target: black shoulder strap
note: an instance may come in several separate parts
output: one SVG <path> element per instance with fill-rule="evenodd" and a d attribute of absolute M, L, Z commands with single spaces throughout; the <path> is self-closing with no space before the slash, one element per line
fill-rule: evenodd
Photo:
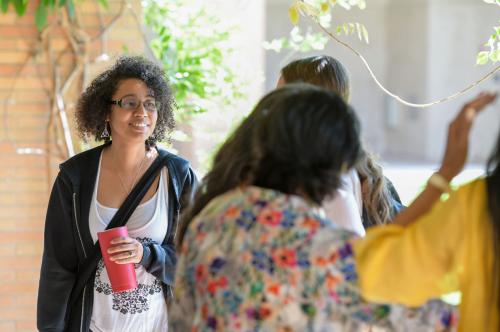
<path fill-rule="evenodd" d="M 124 226 L 151 186 L 162 167 L 164 157 L 158 156 L 146 171 L 122 204 L 106 228 L 107 229 Z M 97 241 L 89 254 L 83 262 L 79 265 L 77 278 L 70 297 L 69 308 L 73 307 L 74 304 L 83 290 L 88 281 L 92 276 L 99 261 L 102 257 L 99 242 Z"/>
<path fill-rule="evenodd" d="M 127 197 L 118 210 L 106 228 L 109 229 L 122 226 L 126 224 L 128 220 L 147 192 L 155 179 L 157 175 L 163 164 L 162 159 L 159 155 L 152 164 L 146 171 Z M 95 247 L 99 248 L 98 242 L 96 242 Z"/>

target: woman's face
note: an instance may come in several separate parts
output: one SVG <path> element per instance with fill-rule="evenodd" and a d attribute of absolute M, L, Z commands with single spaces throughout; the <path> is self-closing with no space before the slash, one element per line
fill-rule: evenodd
<path fill-rule="evenodd" d="M 136 79 L 125 79 L 120 82 L 117 90 L 112 97 L 113 105 L 108 119 L 111 129 L 111 133 L 114 141 L 119 140 L 126 142 L 133 142 L 144 143 L 146 140 L 154 131 L 158 115 L 157 106 L 153 93 L 142 80 Z"/>

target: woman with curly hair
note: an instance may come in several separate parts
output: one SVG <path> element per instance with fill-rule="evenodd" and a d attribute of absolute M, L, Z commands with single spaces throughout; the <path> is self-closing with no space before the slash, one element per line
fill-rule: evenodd
<path fill-rule="evenodd" d="M 155 143 L 166 138 L 174 126 L 172 92 L 160 67 L 145 58 L 133 56 L 119 58 L 114 66 L 96 77 L 79 99 L 76 114 L 78 129 L 83 138 L 91 136 L 104 144 L 74 156 L 62 164 L 51 193 L 46 216 L 44 245 L 38 299 L 37 322 L 39 331 L 165 331 L 167 324 L 167 308 L 165 299 L 170 295 L 176 261 L 174 239 L 180 212 L 187 204 L 197 180 L 187 161 L 158 147 Z M 78 282 L 97 241 L 97 233 L 104 230 L 122 205 L 127 204 L 138 190 L 145 194 L 126 222 L 130 236 L 114 238 L 108 252 L 112 261 L 119 264 L 134 263 L 139 287 L 133 290 L 119 293 L 112 293 L 109 279 L 101 259 L 96 266 L 91 266 L 91 275 L 79 290 Z M 139 188 L 145 175 L 153 164 L 160 169 L 149 187 Z"/>
<path fill-rule="evenodd" d="M 450 324 L 450 311 L 441 303 L 410 311 L 392 306 L 372 304 L 363 301 L 357 290 L 357 277 L 350 243 L 353 233 L 338 228 L 324 216 L 320 207 L 324 200 L 334 195 L 340 183 L 343 170 L 353 168 L 362 156 L 359 138 L 359 123 L 353 110 L 335 93 L 312 85 L 295 85 L 291 84 L 270 93 L 261 100 L 253 111 L 222 146 L 216 155 L 212 169 L 206 176 L 195 196 L 194 203 L 184 216 L 179 235 L 179 261 L 176 274 L 173 302 L 169 312 L 169 323 L 172 331 L 261 331 L 366 331 L 367 323 L 399 331 L 434 331 L 441 323 Z"/>
<path fill-rule="evenodd" d="M 324 203 L 327 214 L 335 223 L 360 235 L 365 233 L 364 228 L 368 228 L 374 225 L 386 224 L 392 221 L 393 217 L 403 208 L 398 194 L 390 181 L 384 177 L 382 169 L 371 154 L 367 153 L 354 169 L 343 176 L 343 185 L 338 189 L 336 197 L 331 201 Z M 348 103 L 350 96 L 350 82 L 349 75 L 345 67 L 333 57 L 325 55 L 308 57 L 293 61 L 282 68 L 278 87 L 288 83 L 305 82 L 326 88 L 337 93 Z"/>

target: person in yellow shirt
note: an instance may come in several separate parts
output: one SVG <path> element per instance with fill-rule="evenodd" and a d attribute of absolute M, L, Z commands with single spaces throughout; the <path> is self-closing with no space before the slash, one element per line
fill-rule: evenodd
<path fill-rule="evenodd" d="M 460 291 L 462 295 L 460 307 L 459 331 L 500 331 L 500 137 L 489 160 L 486 176 L 475 180 L 454 190 L 450 190 L 449 183 L 462 169 L 466 161 L 470 128 L 478 112 L 494 101 L 496 94 L 483 93 L 464 106 L 449 128 L 447 145 L 441 168 L 429 178 L 427 186 L 411 205 L 396 217 L 394 224 L 375 227 L 369 230 L 365 237 L 354 241 L 354 250 L 362 295 L 369 301 L 398 303 L 410 306 L 418 306 L 428 300 L 453 291 Z M 439 200 L 443 192 L 449 193 L 447 200 Z"/>

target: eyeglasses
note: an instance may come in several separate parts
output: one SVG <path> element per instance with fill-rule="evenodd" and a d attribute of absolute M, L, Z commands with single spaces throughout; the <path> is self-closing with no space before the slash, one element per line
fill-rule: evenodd
<path fill-rule="evenodd" d="M 142 104 L 147 111 L 151 112 L 155 112 L 160 106 L 158 102 L 157 102 L 153 99 L 147 99 L 143 101 L 142 101 L 135 97 L 131 96 L 127 96 L 119 100 L 112 100 L 111 103 L 117 105 L 122 108 L 128 110 L 135 110 L 139 108 L 141 104 Z"/>

